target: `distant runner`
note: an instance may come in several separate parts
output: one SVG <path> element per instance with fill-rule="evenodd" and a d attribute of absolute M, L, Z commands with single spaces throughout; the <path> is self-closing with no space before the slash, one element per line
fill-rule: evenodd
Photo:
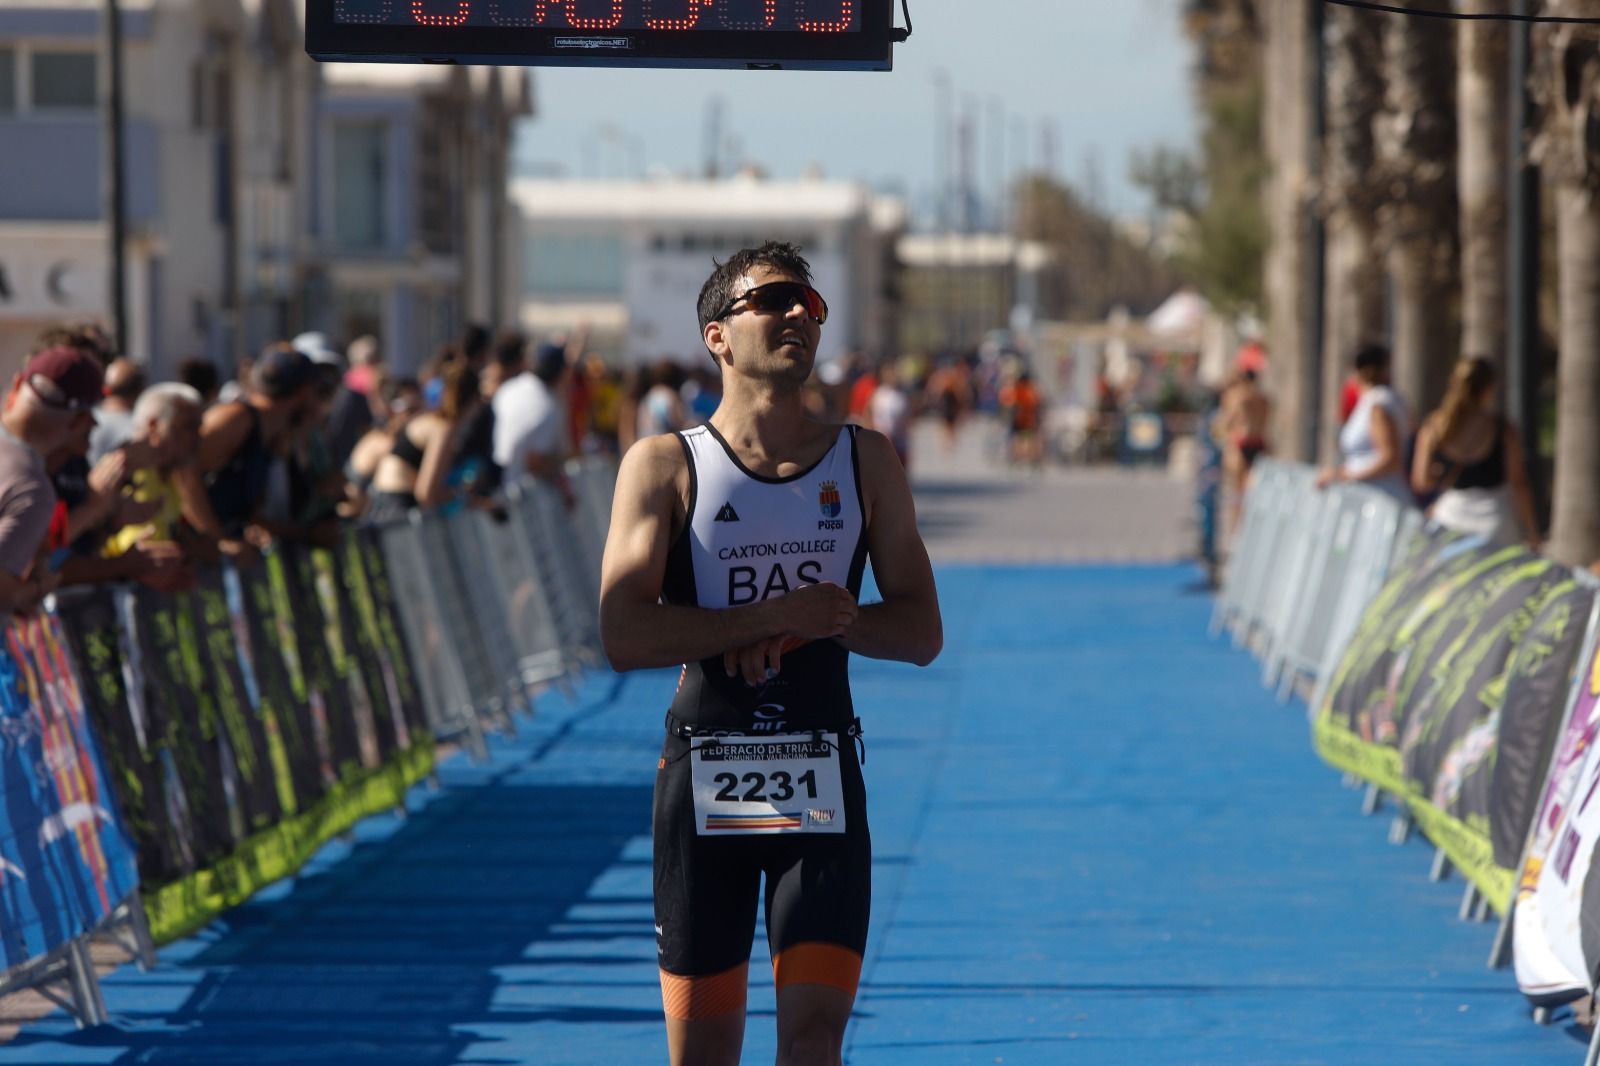
<path fill-rule="evenodd" d="M 779 1064 L 838 1064 L 867 940 L 871 863 L 865 792 L 857 751 L 861 736 L 848 681 L 849 652 L 927 665 L 943 646 L 936 589 L 904 471 L 884 435 L 857 427 L 808 421 L 801 389 L 811 372 L 828 306 L 810 283 L 809 265 L 791 244 L 770 243 L 738 252 L 713 272 L 697 301 L 703 341 L 721 369 L 725 398 L 706 426 L 641 440 L 626 454 L 619 473 L 602 579 L 602 630 L 607 656 L 619 671 L 685 664 L 667 721 L 654 798 L 655 930 L 672 1063 L 738 1063 L 742 1044 L 748 974 L 758 903 L 764 903 L 777 992 Z M 869 558 L 884 602 L 857 605 Z"/>

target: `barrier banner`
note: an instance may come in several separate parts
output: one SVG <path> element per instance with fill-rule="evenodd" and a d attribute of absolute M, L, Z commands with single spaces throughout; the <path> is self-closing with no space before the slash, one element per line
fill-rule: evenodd
<path fill-rule="evenodd" d="M 104 758 L 145 878 L 172 880 L 192 868 L 186 813 L 177 801 L 180 794 L 174 765 L 160 723 L 145 712 L 142 696 L 144 681 L 135 646 L 129 641 L 132 600 L 127 593 L 100 587 L 57 597 L 56 610 L 83 680 L 82 693 L 95 733 L 104 741 Z"/>
<path fill-rule="evenodd" d="M 133 846 L 117 814 L 80 687 L 60 620 L 45 615 L 7 625 L 0 653 L 0 949 L 7 969 L 48 953 L 99 924 L 138 886 Z"/>
<path fill-rule="evenodd" d="M 1518 886 L 1513 921 L 1514 966 L 1519 987 L 1536 1005 L 1559 1005 L 1588 993 L 1593 969 L 1584 962 L 1583 934 L 1580 927 L 1585 879 L 1590 875 L 1591 859 L 1600 830 L 1600 684 L 1600 651 L 1591 644 L 1577 682 L 1577 692 L 1567 726 L 1553 748 L 1549 771 Z"/>
<path fill-rule="evenodd" d="M 1478 540 L 1437 532 L 1420 536 L 1405 560 L 1367 607 L 1336 668 L 1312 723 L 1315 748 L 1326 761 L 1400 795 L 1407 791 L 1398 743 L 1409 698 L 1427 659 L 1426 651 L 1447 633 L 1452 616 L 1450 605 L 1475 579 L 1515 558 L 1521 549 L 1496 550 L 1484 547 Z"/>
<path fill-rule="evenodd" d="M 1570 569 L 1524 551 L 1518 557 L 1485 573 L 1451 602 L 1450 622 L 1436 627 L 1442 635 L 1420 667 L 1421 679 L 1404 714 L 1400 749 L 1408 787 L 1405 796 L 1423 830 L 1502 914 L 1509 907 L 1516 871 L 1495 863 L 1489 826 L 1490 794 L 1501 716 L 1513 657 L 1548 604 L 1576 588 Z"/>
<path fill-rule="evenodd" d="M 268 728 L 276 759 L 281 756 L 287 772 L 287 782 L 278 785 L 284 811 L 295 812 L 315 802 L 327 788 L 313 722 L 291 630 L 288 624 L 287 588 L 282 586 L 282 564 L 269 557 L 263 565 L 239 573 L 244 627 L 248 637 L 260 709 Z M 277 604 L 280 587 L 285 601 L 281 611 Z"/>
<path fill-rule="evenodd" d="M 1489 791 L 1490 827 L 1494 865 L 1516 872 L 1522 859 L 1522 851 L 1539 804 L 1558 729 L 1573 687 L 1595 594 L 1593 588 L 1577 583 L 1548 602 L 1511 659 Z"/>

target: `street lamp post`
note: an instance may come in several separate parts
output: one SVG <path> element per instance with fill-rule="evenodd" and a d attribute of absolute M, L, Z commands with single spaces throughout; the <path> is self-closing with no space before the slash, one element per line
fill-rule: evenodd
<path fill-rule="evenodd" d="M 126 221 L 125 217 L 122 70 L 123 56 L 119 0 L 103 0 L 100 38 L 102 74 L 99 87 L 102 122 L 102 152 L 101 181 L 102 211 L 108 231 L 110 331 L 118 354 L 126 354 L 128 342 L 125 265 Z"/>

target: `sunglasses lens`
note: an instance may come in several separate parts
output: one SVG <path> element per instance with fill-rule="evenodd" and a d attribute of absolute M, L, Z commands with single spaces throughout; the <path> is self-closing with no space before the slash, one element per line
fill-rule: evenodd
<path fill-rule="evenodd" d="M 797 303 L 803 304 L 808 314 L 819 323 L 825 322 L 827 315 L 827 306 L 821 295 L 809 286 L 793 282 L 781 282 L 757 287 L 748 293 L 745 298 L 751 307 L 762 312 L 786 312 Z"/>

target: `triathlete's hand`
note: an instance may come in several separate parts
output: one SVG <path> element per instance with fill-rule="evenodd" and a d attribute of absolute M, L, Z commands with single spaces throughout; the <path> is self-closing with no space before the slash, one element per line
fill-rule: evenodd
<path fill-rule="evenodd" d="M 780 635 L 741 648 L 731 649 L 724 653 L 724 666 L 729 677 L 740 676 L 746 684 L 754 687 L 765 683 L 776 677 L 781 669 L 781 657 L 792 638 Z"/>
<path fill-rule="evenodd" d="M 856 619 L 859 609 L 854 597 L 848 589 L 830 582 L 811 585 L 804 585 L 776 601 L 783 613 L 785 632 L 806 640 L 828 639 L 843 634 Z"/>

